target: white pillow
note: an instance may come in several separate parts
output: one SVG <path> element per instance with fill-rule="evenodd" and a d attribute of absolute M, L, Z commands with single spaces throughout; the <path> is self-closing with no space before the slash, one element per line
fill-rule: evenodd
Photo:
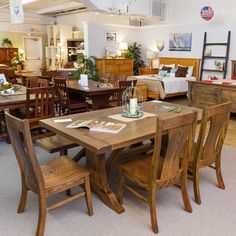
<path fill-rule="evenodd" d="M 186 78 L 188 78 L 192 77 L 193 73 L 193 66 L 185 66 L 178 64 L 178 67 L 188 67 L 187 73 L 186 74 Z"/>
<path fill-rule="evenodd" d="M 175 73 L 170 73 L 169 77 L 172 78 L 176 77 L 175 76 Z"/>
<path fill-rule="evenodd" d="M 160 64 L 159 69 L 161 70 L 163 66 L 174 68 L 175 66 L 175 64 Z"/>

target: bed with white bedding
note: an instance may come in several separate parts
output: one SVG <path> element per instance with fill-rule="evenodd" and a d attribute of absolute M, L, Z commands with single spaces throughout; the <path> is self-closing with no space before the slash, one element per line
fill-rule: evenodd
<path fill-rule="evenodd" d="M 154 74 L 152 75 L 131 76 L 127 78 L 130 80 L 137 79 L 137 84 L 147 84 L 148 94 L 152 94 L 153 95 L 148 97 L 152 97 L 155 93 L 157 97 L 159 96 L 162 100 L 166 97 L 174 96 L 187 93 L 188 89 L 188 80 L 192 81 L 196 81 L 196 77 L 192 76 L 185 78 L 187 77 L 168 77 L 164 76 L 164 77 L 159 75 Z"/>
<path fill-rule="evenodd" d="M 188 83 L 187 80 L 198 80 L 199 69 L 200 59 L 192 58 L 165 58 L 163 57 L 159 59 L 160 65 L 170 66 L 173 67 L 171 68 L 180 66 L 187 67 L 192 69 L 191 74 L 187 74 L 187 77 L 177 77 L 173 76 L 173 74 L 170 76 L 163 76 L 165 77 L 158 75 L 149 75 L 133 76 L 127 78 L 129 79 L 137 79 L 137 83 L 140 84 L 147 84 L 147 96 L 150 98 L 159 99 L 159 98 L 163 99 L 167 97 L 171 97 L 180 95 L 187 94 L 188 87 Z"/>

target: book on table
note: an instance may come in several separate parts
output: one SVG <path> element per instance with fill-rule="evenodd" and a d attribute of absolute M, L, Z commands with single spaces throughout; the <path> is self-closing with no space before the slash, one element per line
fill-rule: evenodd
<path fill-rule="evenodd" d="M 104 121 L 88 120 L 78 120 L 65 127 L 70 128 L 86 128 L 90 129 L 90 131 L 104 132 L 111 133 L 117 133 L 121 131 L 126 125 L 127 124 L 120 123 L 116 123 L 108 121 Z"/>

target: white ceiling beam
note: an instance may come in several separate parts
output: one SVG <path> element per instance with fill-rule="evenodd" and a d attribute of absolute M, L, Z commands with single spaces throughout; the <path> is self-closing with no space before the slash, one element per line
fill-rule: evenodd
<path fill-rule="evenodd" d="M 69 10 L 71 9 L 84 7 L 84 5 L 83 4 L 76 1 L 69 1 L 65 3 L 60 3 L 56 4 L 43 8 L 36 10 L 36 13 L 39 14 L 46 14 L 60 11 Z"/>

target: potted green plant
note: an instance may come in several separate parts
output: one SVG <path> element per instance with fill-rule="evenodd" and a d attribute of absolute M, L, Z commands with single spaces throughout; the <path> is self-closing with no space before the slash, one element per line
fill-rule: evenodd
<path fill-rule="evenodd" d="M 14 56 L 12 59 L 12 64 L 16 65 L 17 70 L 19 73 L 22 69 L 24 62 L 25 62 L 24 57 L 24 53 L 22 52 L 16 52 L 15 51 Z"/>
<path fill-rule="evenodd" d="M 136 42 L 134 42 L 131 46 L 130 44 L 128 48 L 127 55 L 125 55 L 129 58 L 132 58 L 134 60 L 134 64 L 133 69 L 134 75 L 138 75 L 139 73 L 139 67 L 141 67 L 145 65 L 145 64 L 141 57 L 141 45 Z"/>
<path fill-rule="evenodd" d="M 94 80 L 98 80 L 98 77 L 96 72 L 96 68 L 95 61 L 93 57 L 88 57 L 81 53 L 81 54 L 78 55 L 77 58 L 76 62 L 74 63 L 77 70 L 75 74 L 74 78 L 78 80 L 80 79 L 80 75 L 82 74 L 86 74 L 88 75 L 88 79 Z"/>
<path fill-rule="evenodd" d="M 7 38 L 3 38 L 2 41 L 2 46 L 5 47 L 12 47 L 12 43 L 11 40 Z"/>

